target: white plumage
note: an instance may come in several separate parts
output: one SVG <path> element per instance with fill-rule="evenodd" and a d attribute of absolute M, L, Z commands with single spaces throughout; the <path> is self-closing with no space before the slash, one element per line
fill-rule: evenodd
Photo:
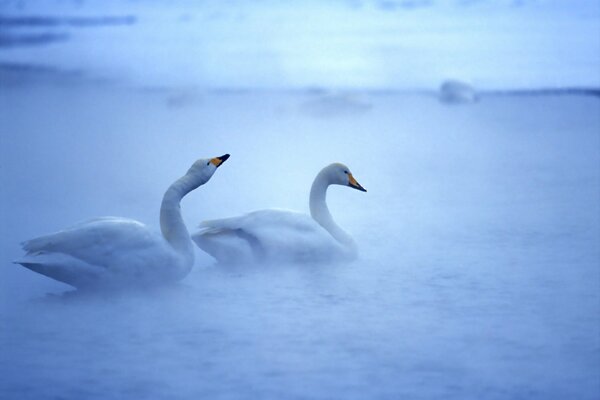
<path fill-rule="evenodd" d="M 221 263 L 258 262 L 325 262 L 354 259 L 358 253 L 353 239 L 334 222 L 326 203 L 326 193 L 328 186 L 335 184 L 349 186 L 362 191 L 366 191 L 354 178 L 348 168 L 344 164 L 335 163 L 324 168 L 316 177 L 311 188 L 310 199 L 311 216 L 288 210 L 274 209 L 260 210 L 236 217 L 207 221 L 200 224 L 200 230 L 191 236 L 199 247 L 213 256 Z"/>
<path fill-rule="evenodd" d="M 102 217 L 82 222 L 64 230 L 27 241 L 21 245 L 27 254 L 15 262 L 34 271 L 76 287 L 149 285 L 180 280 L 188 274 L 193 264 L 194 256 L 192 243 L 181 216 L 179 203 L 186 194 L 207 182 L 211 178 L 217 167 L 230 156 L 226 155 L 221 157 L 196 161 L 185 175 L 170 186 L 163 198 L 160 215 L 161 229 L 162 234 L 156 233 L 143 224 L 134 220 L 116 217 Z"/>

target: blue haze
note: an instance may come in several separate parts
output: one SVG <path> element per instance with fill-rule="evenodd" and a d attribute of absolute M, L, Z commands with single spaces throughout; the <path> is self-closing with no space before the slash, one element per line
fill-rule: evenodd
<path fill-rule="evenodd" d="M 15 399 L 399 399 L 597 399 L 600 395 L 600 78 L 599 5 L 593 1 L 364 1 L 332 2 L 247 2 L 77 1 L 0 2 L 0 188 L 0 398 Z M 308 212 L 308 189 L 319 168 L 335 160 L 348 164 L 368 193 L 333 186 L 328 195 L 329 207 L 337 220 L 359 243 L 360 259 L 348 265 L 317 266 L 221 267 L 198 249 L 194 271 L 180 284 L 146 292 L 82 293 L 11 263 L 22 254 L 19 242 L 95 216 L 114 215 L 135 218 L 158 230 L 158 210 L 163 192 L 195 159 L 227 153 L 233 155 L 207 184 L 182 202 L 183 217 L 191 231 L 202 220 L 230 216 L 261 208 L 281 207 Z M 437 100 L 435 90 L 447 77 L 471 82 L 481 95 L 477 103 L 448 105 Z"/>

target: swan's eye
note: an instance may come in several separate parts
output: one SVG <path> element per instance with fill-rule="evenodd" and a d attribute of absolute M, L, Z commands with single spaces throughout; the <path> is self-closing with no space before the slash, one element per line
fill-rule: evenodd
<path fill-rule="evenodd" d="M 207 162 L 207 164 L 205 165 L 209 166 L 210 162 L 211 161 Z"/>
<path fill-rule="evenodd" d="M 348 171 L 346 170 L 343 172 L 346 174 L 348 174 Z"/>

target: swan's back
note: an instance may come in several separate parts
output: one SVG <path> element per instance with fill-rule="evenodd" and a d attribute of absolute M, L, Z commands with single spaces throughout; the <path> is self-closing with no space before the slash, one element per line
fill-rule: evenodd
<path fill-rule="evenodd" d="M 40 252 L 57 252 L 75 255 L 82 257 L 93 257 L 96 261 L 99 254 L 95 252 L 88 252 L 92 248 L 105 250 L 107 245 L 117 246 L 123 245 L 122 241 L 127 241 L 130 246 L 137 246 L 145 244 L 148 240 L 149 233 L 145 225 L 134 220 L 116 217 L 101 217 L 81 222 L 63 230 L 29 240 L 21 243 L 23 250 L 29 253 Z"/>
<path fill-rule="evenodd" d="M 171 278 L 165 275 L 179 274 L 175 266 L 181 263 L 176 253 L 171 249 L 163 238 L 149 230 L 145 225 L 134 220 L 115 217 L 103 217 L 83 222 L 60 231 L 23 242 L 22 247 L 27 252 L 24 257 L 16 262 L 32 270 L 77 287 L 89 286 L 112 281 L 124 283 L 142 283 L 149 279 L 157 280 Z"/>
<path fill-rule="evenodd" d="M 340 256 L 342 248 L 325 230 L 308 215 L 288 210 L 268 209 L 253 212 L 237 217 L 206 221 L 200 225 L 201 229 L 191 237 L 199 247 L 210 254 L 222 263 L 233 263 L 253 261 L 258 262 L 323 262 L 330 261 Z"/>

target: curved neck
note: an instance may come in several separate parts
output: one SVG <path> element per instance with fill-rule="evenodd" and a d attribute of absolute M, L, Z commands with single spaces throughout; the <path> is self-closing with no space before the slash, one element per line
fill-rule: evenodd
<path fill-rule="evenodd" d="M 349 234 L 348 234 L 334 222 L 333 218 L 330 213 L 326 201 L 326 193 L 330 184 L 326 170 L 324 169 L 316 177 L 311 187 L 309 205 L 312 218 L 331 234 L 333 238 L 346 248 L 356 253 L 356 246 L 354 241 Z"/>
<path fill-rule="evenodd" d="M 160 225 L 162 234 L 169 244 L 179 253 L 192 261 L 194 256 L 193 247 L 189 234 L 181 216 L 180 201 L 186 194 L 195 189 L 198 185 L 191 176 L 185 175 L 172 184 L 164 194 L 160 211 Z"/>

